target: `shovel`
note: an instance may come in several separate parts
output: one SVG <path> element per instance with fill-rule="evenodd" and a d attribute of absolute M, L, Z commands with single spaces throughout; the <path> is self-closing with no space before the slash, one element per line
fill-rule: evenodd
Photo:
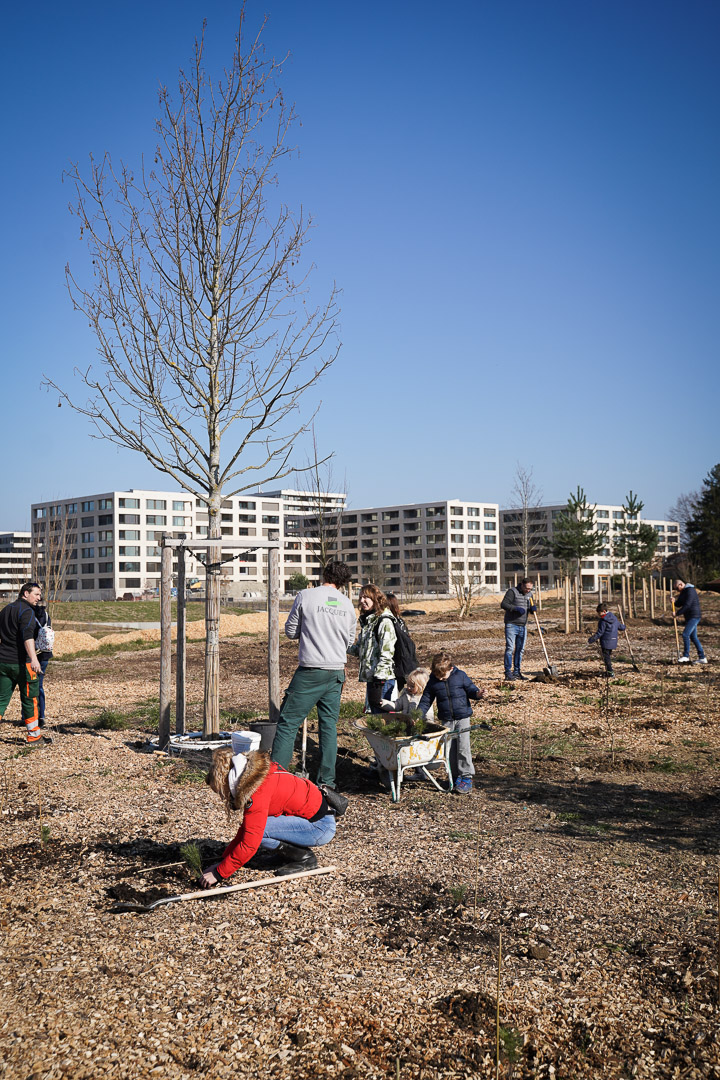
<path fill-rule="evenodd" d="M 680 656 L 680 649 L 678 628 L 676 612 L 675 611 L 674 599 L 671 598 L 671 603 L 676 642 L 677 653 L 678 659 Z"/>
<path fill-rule="evenodd" d="M 302 745 L 301 768 L 296 774 L 302 778 L 309 779 L 309 774 L 306 767 L 307 739 L 308 731 L 308 725 L 307 716 L 303 719 L 302 738 Z"/>
<path fill-rule="evenodd" d="M 539 623 L 537 612 L 533 612 L 538 632 L 546 661 L 547 667 L 543 669 L 543 675 L 554 678 L 560 675 L 558 668 L 555 665 L 550 663 L 548 654 L 544 640 L 544 636 Z"/>
<path fill-rule="evenodd" d="M 268 885 L 281 883 L 307 877 L 327 874 L 335 872 L 336 866 L 329 866 L 299 872 L 279 877 L 270 877 L 255 881 L 249 881 L 230 886 L 198 891 L 160 899 L 148 905 L 134 902 L 118 902 L 110 909 L 111 913 L 134 912 L 147 913 L 161 906 L 188 900 L 201 899 L 213 899 L 219 896 L 243 890 L 258 888 Z"/>
<path fill-rule="evenodd" d="M 635 661 L 626 626 L 626 622 L 622 608 L 623 607 L 619 607 L 620 614 L 622 621 L 625 626 L 625 630 L 624 632 L 626 641 L 630 654 L 632 667 L 635 672 L 641 672 Z"/>

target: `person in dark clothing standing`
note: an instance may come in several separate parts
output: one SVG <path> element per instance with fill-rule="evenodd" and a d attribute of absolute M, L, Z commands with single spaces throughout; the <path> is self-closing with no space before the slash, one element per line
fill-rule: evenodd
<path fill-rule="evenodd" d="M 606 603 L 599 603 L 596 609 L 599 616 L 598 628 L 595 634 L 588 639 L 588 645 L 598 641 L 601 647 L 607 677 L 614 677 L 612 662 L 612 653 L 617 648 L 619 631 L 625 631 L 625 625 L 609 610 Z"/>
<path fill-rule="evenodd" d="M 18 599 L 0 611 L 0 721 L 4 715 L 15 687 L 18 687 L 21 697 L 22 715 L 26 725 L 27 742 L 30 747 L 52 741 L 39 730 L 38 711 L 39 678 L 42 668 L 35 649 L 35 637 L 39 629 L 35 616 L 35 609 L 41 597 L 41 588 L 36 582 L 27 582 L 21 586 Z"/>
<path fill-rule="evenodd" d="M 521 665 L 526 639 L 528 614 L 537 611 L 532 596 L 534 582 L 527 577 L 521 581 L 518 586 L 511 586 L 507 591 L 501 603 L 501 607 L 504 611 L 505 635 L 504 674 L 507 681 L 526 678 L 521 672 Z"/>
<path fill-rule="evenodd" d="M 682 635 L 683 639 L 684 651 L 683 655 L 678 658 L 678 663 L 690 663 L 690 642 L 694 644 L 699 658 L 694 663 L 707 664 L 708 662 L 697 634 L 697 627 L 701 619 L 701 609 L 698 595 L 694 586 L 679 579 L 674 582 L 674 589 L 678 594 L 674 607 L 675 614 L 684 616 L 685 623 Z"/>
<path fill-rule="evenodd" d="M 52 644 L 54 637 L 52 630 L 51 618 L 42 601 L 35 606 L 35 617 L 37 621 L 36 650 L 41 669 L 39 677 L 38 702 L 38 723 L 40 728 L 45 727 L 45 703 L 44 678 L 49 662 L 53 655 Z"/>
<path fill-rule="evenodd" d="M 463 670 L 456 667 L 450 654 L 444 651 L 435 655 L 432 660 L 431 674 L 417 708 L 424 716 L 435 701 L 438 721 L 449 730 L 458 732 L 458 737 L 452 740 L 450 755 L 451 772 L 454 778 L 454 789 L 459 795 L 472 792 L 474 769 L 469 732 L 472 713 L 471 700 L 480 700 L 485 697 L 485 690 L 478 687 Z"/>

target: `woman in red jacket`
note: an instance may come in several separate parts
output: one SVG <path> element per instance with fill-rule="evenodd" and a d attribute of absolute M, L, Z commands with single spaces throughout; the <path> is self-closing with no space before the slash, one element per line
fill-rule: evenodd
<path fill-rule="evenodd" d="M 270 759 L 269 753 L 260 751 L 233 755 L 231 747 L 221 747 L 214 752 L 207 783 L 223 800 L 229 819 L 235 811 L 242 815 L 241 824 L 235 837 L 226 849 L 220 861 L 205 870 L 200 881 L 203 889 L 221 883 L 242 866 L 247 865 L 260 849 L 280 857 L 281 865 L 275 874 L 282 875 L 317 867 L 317 859 L 310 848 L 326 844 L 335 836 L 336 820 L 323 793 L 315 784 L 287 772 Z M 253 868 L 258 868 L 259 860 L 254 860 Z"/>

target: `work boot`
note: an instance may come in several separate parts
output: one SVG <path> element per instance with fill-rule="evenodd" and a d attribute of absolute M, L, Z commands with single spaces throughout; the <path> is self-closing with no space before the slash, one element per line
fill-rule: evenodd
<path fill-rule="evenodd" d="M 276 850 L 283 860 L 283 864 L 275 871 L 275 876 L 284 876 L 301 871 L 310 870 L 316 868 L 318 864 L 315 854 L 310 848 L 297 846 L 286 842 L 280 842 Z"/>
<path fill-rule="evenodd" d="M 277 868 L 284 861 L 281 857 L 278 849 L 259 848 L 255 854 L 245 865 L 247 869 L 264 871 Z"/>

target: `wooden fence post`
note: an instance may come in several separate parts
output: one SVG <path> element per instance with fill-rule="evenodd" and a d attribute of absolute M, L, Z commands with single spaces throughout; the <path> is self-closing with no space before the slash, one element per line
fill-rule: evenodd
<path fill-rule="evenodd" d="M 570 579 L 567 575 L 565 576 L 564 589 L 565 627 L 564 633 L 569 635 L 570 631 Z"/>
<path fill-rule="evenodd" d="M 650 590 L 649 594 L 650 606 L 650 614 L 651 620 L 655 620 L 655 579 L 651 576 L 650 583 Z"/>
<path fill-rule="evenodd" d="M 164 533 L 162 540 L 161 555 L 161 575 L 160 590 L 161 612 L 161 647 L 158 742 L 161 750 L 168 746 L 170 734 L 170 694 L 171 672 L 171 598 L 172 576 L 172 548 L 165 545 L 166 537 Z"/>
<path fill-rule="evenodd" d="M 271 723 L 277 723 L 280 711 L 279 641 L 279 548 L 270 548 L 268 552 L 268 669 L 269 691 L 269 718 Z"/>
<path fill-rule="evenodd" d="M 186 566 L 185 549 L 181 547 L 177 549 L 178 561 L 177 588 L 177 618 L 176 661 L 176 717 L 175 728 L 176 734 L 184 734 L 185 730 L 186 708 Z"/>

